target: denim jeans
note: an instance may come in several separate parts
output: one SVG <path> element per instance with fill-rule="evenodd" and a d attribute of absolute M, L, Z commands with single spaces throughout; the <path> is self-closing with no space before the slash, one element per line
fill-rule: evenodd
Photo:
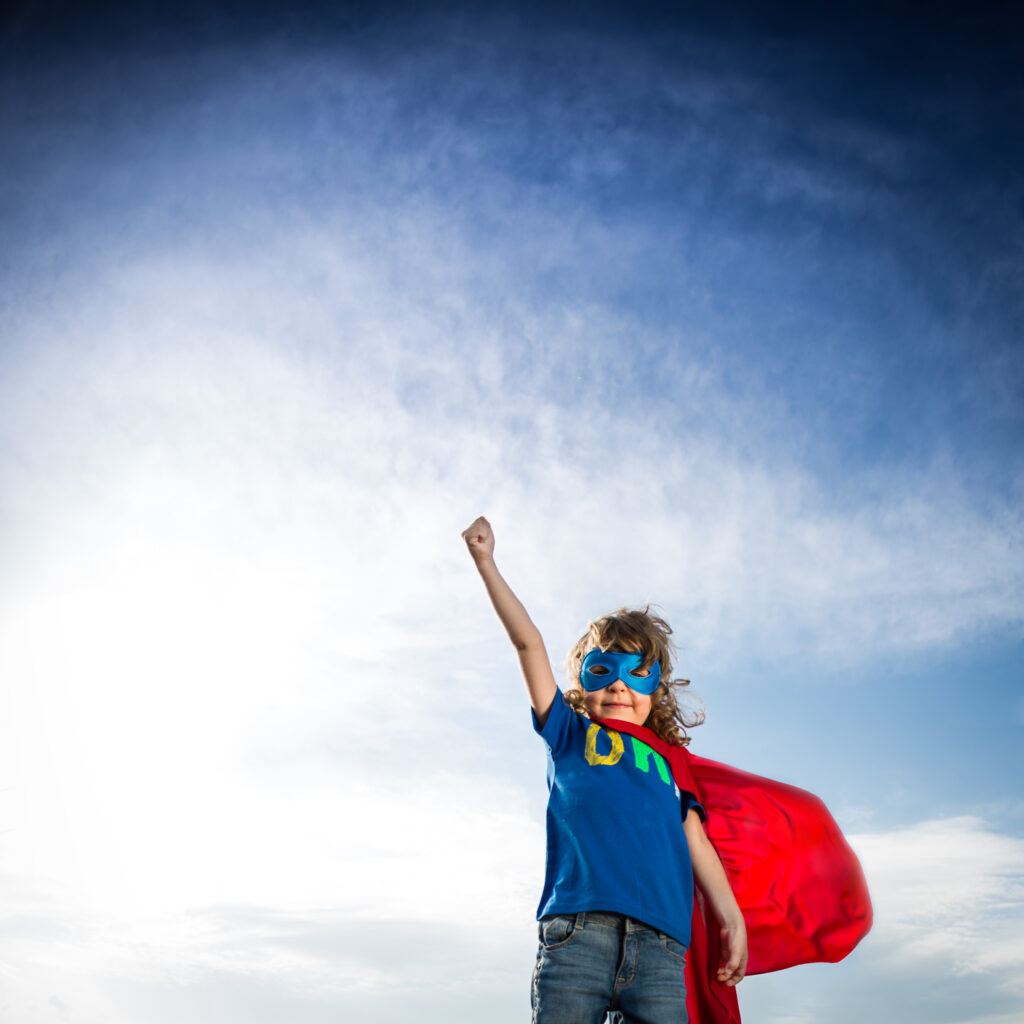
<path fill-rule="evenodd" d="M 573 915 L 557 915 L 544 918 L 539 925 L 540 942 L 532 989 L 533 1024 L 603 1024 L 606 1012 L 618 1013 L 623 1024 L 687 1024 L 684 972 L 686 948 L 664 934 L 628 917 L 604 912 L 583 912 Z"/>

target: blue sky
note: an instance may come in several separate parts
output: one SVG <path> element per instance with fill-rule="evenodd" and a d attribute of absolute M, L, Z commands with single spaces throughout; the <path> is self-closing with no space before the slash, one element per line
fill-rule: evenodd
<path fill-rule="evenodd" d="M 677 631 L 681 668 L 708 709 L 693 750 L 819 792 L 860 852 L 877 907 L 874 932 L 846 962 L 744 981 L 740 1006 L 751 1024 L 862 1020 L 1010 1024 L 1024 1005 L 1022 522 L 1021 62 L 1004 10 L 875 16 L 871 10 L 736 6 L 498 8 L 217 5 L 79 10 L 25 3 L 3 24 L 0 167 L 0 871 L 0 1015 L 13 1021 L 368 1021 L 524 1019 L 543 860 L 544 760 L 511 655 L 457 535 L 480 512 L 494 522 L 500 564 L 545 633 L 555 668 L 589 619 L 623 603 L 656 602 Z"/>

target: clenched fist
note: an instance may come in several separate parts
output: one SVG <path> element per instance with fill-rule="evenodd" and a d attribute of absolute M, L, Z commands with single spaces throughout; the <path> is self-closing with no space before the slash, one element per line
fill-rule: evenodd
<path fill-rule="evenodd" d="M 487 519 L 483 515 L 474 521 L 462 534 L 472 557 L 478 563 L 493 556 L 495 540 L 492 529 Z"/>

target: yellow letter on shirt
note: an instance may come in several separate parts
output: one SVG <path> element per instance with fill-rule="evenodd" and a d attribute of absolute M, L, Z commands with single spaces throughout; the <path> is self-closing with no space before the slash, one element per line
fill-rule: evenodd
<path fill-rule="evenodd" d="M 608 734 L 611 744 L 610 752 L 605 755 L 598 754 L 596 748 L 597 735 L 601 732 L 601 727 L 593 722 L 588 728 L 586 737 L 585 756 L 587 763 L 592 766 L 603 765 L 614 765 L 621 759 L 624 749 L 623 741 L 620 734 L 612 730 L 608 730 Z"/>

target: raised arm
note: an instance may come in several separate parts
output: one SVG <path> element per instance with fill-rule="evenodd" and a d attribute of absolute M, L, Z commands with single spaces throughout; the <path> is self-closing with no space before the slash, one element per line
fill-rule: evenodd
<path fill-rule="evenodd" d="M 703 893 L 719 924 L 724 960 L 717 970 L 717 981 L 727 986 L 735 986 L 744 977 L 748 959 L 746 930 L 744 920 L 719 857 L 706 834 L 697 811 L 691 808 L 683 824 L 687 839 L 696 883 Z"/>
<path fill-rule="evenodd" d="M 530 618 L 524 607 L 499 572 L 494 561 L 494 534 L 486 518 L 480 517 L 462 534 L 496 612 L 516 650 L 533 709 L 539 723 L 543 727 L 557 692 L 557 688 L 541 634 Z"/>

